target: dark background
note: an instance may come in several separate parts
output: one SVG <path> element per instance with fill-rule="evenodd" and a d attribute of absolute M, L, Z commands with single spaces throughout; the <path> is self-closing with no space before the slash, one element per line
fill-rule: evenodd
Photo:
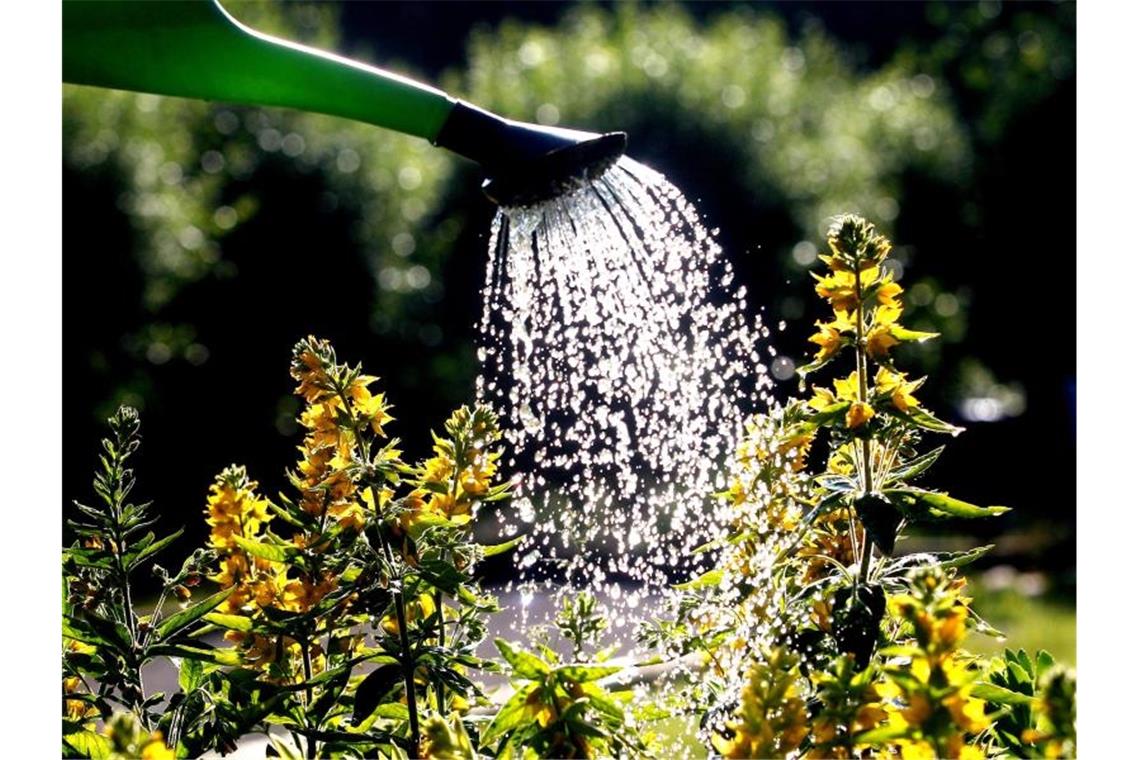
<path fill-rule="evenodd" d="M 552 104 L 564 125 L 628 131 L 631 155 L 665 173 L 701 209 L 771 326 L 785 318 L 789 328 L 772 334 L 778 352 L 802 361 L 813 320 L 824 316 L 802 262 L 834 211 L 859 210 L 879 223 L 897 244 L 912 325 L 943 332 L 939 346 L 916 348 L 901 363 L 930 378 L 921 397 L 941 416 L 969 428 L 948 450 L 929 481 L 973 502 L 1012 505 L 1013 513 L 984 525 L 952 526 L 999 539 L 997 561 L 1048 572 L 1055 592 L 1075 594 L 1075 6 L 1067 3 L 687 3 L 668 5 L 455 2 L 233 3 L 226 7 L 259 28 L 392 66 L 512 117 L 536 120 L 536 104 Z M 102 420 L 121 402 L 142 410 L 144 445 L 138 464 L 140 497 L 155 500 L 169 527 L 188 523 L 191 543 L 206 534 L 200 518 L 212 476 L 231 462 L 245 463 L 269 495 L 282 489 L 299 440 L 287 369 L 291 345 L 308 333 L 331 338 L 343 358 L 361 361 L 389 393 L 409 458 L 419 458 L 451 408 L 470 399 L 476 368 L 474 346 L 492 205 L 479 194 L 477 169 L 407 138 L 323 117 L 64 87 L 64 494 L 87 501 Z M 591 80 L 575 52 L 590 44 L 607 53 L 621 72 Z"/>

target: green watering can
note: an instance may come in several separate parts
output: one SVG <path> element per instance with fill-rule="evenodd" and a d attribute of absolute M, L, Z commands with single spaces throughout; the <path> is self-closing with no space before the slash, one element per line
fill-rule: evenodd
<path fill-rule="evenodd" d="M 625 152 L 626 136 L 620 132 L 597 134 L 507 120 L 403 76 L 252 30 L 234 19 L 217 0 L 63 0 L 63 80 L 70 83 L 252 105 L 286 107 L 344 117 L 420 137 L 481 164 L 488 176 L 483 189 L 492 200 L 503 206 L 524 206 L 550 199 L 582 186 L 604 173 Z"/>

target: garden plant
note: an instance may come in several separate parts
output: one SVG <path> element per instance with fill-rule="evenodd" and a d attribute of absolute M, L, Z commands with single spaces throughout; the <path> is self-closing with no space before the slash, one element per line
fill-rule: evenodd
<path fill-rule="evenodd" d="M 150 529 L 158 507 L 136 501 L 131 459 L 140 445 L 140 416 L 125 406 L 110 418 L 94 481 L 96 501 L 79 504 L 68 524 L 75 540 L 63 550 L 62 756 L 172 758 L 231 752 L 249 735 L 267 735 L 269 757 L 622 757 L 676 754 L 666 723 L 689 717 L 709 752 L 728 757 L 1070 757 L 1076 755 L 1075 676 L 1045 652 L 1006 651 L 994 659 L 969 654 L 964 645 L 970 632 L 995 633 L 973 610 L 962 570 L 989 547 L 951 553 L 901 553 L 907 525 L 996 516 L 1006 508 L 975 506 L 925 484 L 943 448 L 927 448 L 926 438 L 960 433 L 918 401 L 922 382 L 895 364 L 892 352 L 900 344 L 937 338 L 903 326 L 902 289 L 885 265 L 892 246 L 866 219 L 845 214 L 830 227 L 815 290 L 831 311 L 811 339 L 818 352 L 801 370 L 804 378 L 839 368 L 836 378 L 749 421 L 722 494 L 734 516 L 720 538 L 703 548 L 712 568 L 677 589 L 671 616 L 643 622 L 640 641 L 671 669 L 648 699 L 628 685 L 629 666 L 614 663 L 599 638 L 609 623 L 590 594 L 568 595 L 552 627 L 568 646 L 495 640 L 498 659 L 478 654 L 499 603 L 478 581 L 481 560 L 511 551 L 514 541 L 485 547 L 473 538 L 479 510 L 510 508 L 511 473 L 501 472 L 499 418 L 488 406 L 460 407 L 443 425 L 428 456 L 413 464 L 386 431 L 392 413 L 373 376 L 338 358 L 329 342 L 310 337 L 296 344 L 289 369 L 302 405 L 300 459 L 272 490 L 238 464 L 223 470 L 203 498 L 207 543 L 173 566 L 167 554 L 181 532 L 159 538 Z M 157 659 L 177 667 L 177 687 L 167 694 L 148 690 L 142 672 Z M 148 572 L 158 581 L 158 598 L 143 605 L 137 583 Z M 491 676 L 510 684 L 496 691 L 485 684 Z"/>

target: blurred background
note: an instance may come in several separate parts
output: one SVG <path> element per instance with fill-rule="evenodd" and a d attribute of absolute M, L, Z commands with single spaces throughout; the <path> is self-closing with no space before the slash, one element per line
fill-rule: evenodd
<path fill-rule="evenodd" d="M 228 2 L 225 7 L 253 27 L 409 74 L 506 116 L 550 124 L 629 132 L 631 156 L 663 172 L 694 202 L 718 236 L 770 328 L 778 360 L 804 362 L 813 320 L 825 316 L 808 276 L 830 214 L 855 210 L 874 220 L 896 242 L 897 277 L 906 288 L 911 327 L 941 331 L 943 340 L 899 355 L 902 365 L 929 376 L 923 398 L 940 416 L 969 428 L 948 450 L 929 480 L 970 501 L 1015 507 L 1001 519 L 916 538 L 912 546 L 954 548 L 981 540 L 998 544 L 977 569 L 978 608 L 1022 646 L 1048 645 L 1071 662 L 1075 657 L 1075 3 L 758 3 Z M 332 339 L 340 354 L 379 375 L 398 416 L 393 428 L 412 459 L 423 455 L 449 410 L 474 394 L 475 336 L 492 204 L 480 194 L 478 169 L 421 141 L 330 117 L 65 86 L 63 90 L 64 494 L 86 502 L 103 421 L 121 402 L 141 408 L 145 443 L 138 464 L 141 498 L 154 499 L 170 527 L 189 523 L 187 548 L 206 535 L 200 515 L 212 476 L 232 462 L 245 463 L 269 495 L 283 488 L 299 439 L 288 361 L 294 341 L 310 333 Z M 796 393 L 794 379 L 778 384 L 781 396 Z"/>

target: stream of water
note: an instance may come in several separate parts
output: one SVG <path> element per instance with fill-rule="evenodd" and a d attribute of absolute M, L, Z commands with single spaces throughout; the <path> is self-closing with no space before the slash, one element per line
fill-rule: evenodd
<path fill-rule="evenodd" d="M 620 616 L 646 602 L 699 569 L 692 549 L 718 535 L 724 519 L 712 494 L 722 488 L 723 462 L 734 448 L 745 415 L 768 407 L 770 383 L 761 352 L 767 330 L 745 306 L 745 289 L 736 282 L 731 264 L 683 194 L 659 173 L 626 157 L 590 186 L 536 207 L 500 210 L 493 224 L 481 330 L 479 397 L 503 413 L 509 453 L 506 469 L 522 474 L 511 503 L 495 510 L 501 536 L 526 535 L 514 554 L 522 589 L 537 586 L 590 588 Z"/>

